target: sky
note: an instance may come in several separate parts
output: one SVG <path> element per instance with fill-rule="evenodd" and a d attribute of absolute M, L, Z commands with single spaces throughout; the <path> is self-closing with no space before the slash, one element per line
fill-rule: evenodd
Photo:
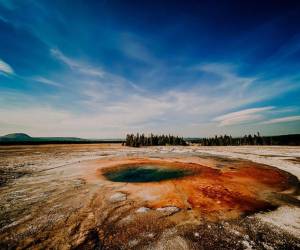
<path fill-rule="evenodd" d="M 199 137 L 229 134 L 236 136 L 259 132 L 263 135 L 300 133 L 300 1 L 231 1 L 227 0 L 187 1 L 75 0 L 0 0 L 0 135 L 22 131 L 32 136 L 73 136 L 87 138 L 122 138 L 128 133 L 167 133 L 188 137 Z"/>

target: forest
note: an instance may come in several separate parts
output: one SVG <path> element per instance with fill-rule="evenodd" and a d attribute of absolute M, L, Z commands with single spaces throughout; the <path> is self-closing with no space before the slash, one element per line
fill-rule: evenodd
<path fill-rule="evenodd" d="M 187 144 L 183 137 L 181 137 L 170 135 L 155 135 L 151 134 L 148 136 L 141 134 L 137 133 L 136 135 L 132 134 L 127 134 L 126 139 L 124 144 L 127 146 L 135 147 L 146 146 L 155 146 L 176 145 L 180 145 L 184 146 L 187 145 Z"/>
<path fill-rule="evenodd" d="M 209 138 L 202 138 L 197 140 L 191 141 L 194 143 L 198 143 L 202 145 L 203 146 L 230 146 L 249 145 L 259 145 L 270 144 L 269 140 L 268 143 L 264 140 L 264 138 L 260 136 L 260 132 L 256 134 L 252 135 L 251 134 L 240 137 L 234 138 L 230 135 L 226 135 L 217 136 Z"/>
<path fill-rule="evenodd" d="M 261 136 L 258 131 L 257 134 L 251 135 L 251 134 L 240 137 L 233 137 L 230 135 L 224 135 L 207 138 L 186 138 L 185 140 L 189 143 L 194 143 L 199 144 L 203 146 L 231 146 L 254 145 L 288 145 L 293 146 L 300 145 L 300 135 L 298 134 L 283 135 L 273 136 Z"/>
<path fill-rule="evenodd" d="M 123 142 L 123 145 L 134 147 L 147 146 L 155 146 L 178 145 L 185 146 L 191 144 L 197 144 L 203 146 L 232 146 L 255 145 L 289 145 L 291 146 L 300 145 L 300 135 L 298 134 L 285 135 L 271 136 L 261 136 L 259 132 L 256 134 L 252 134 L 246 135 L 242 137 L 233 137 L 230 135 L 222 135 L 213 137 L 203 138 L 185 138 L 172 135 L 155 135 L 151 134 L 147 137 L 146 135 L 137 133 L 136 135 L 132 134 L 127 134 L 125 142 Z"/>

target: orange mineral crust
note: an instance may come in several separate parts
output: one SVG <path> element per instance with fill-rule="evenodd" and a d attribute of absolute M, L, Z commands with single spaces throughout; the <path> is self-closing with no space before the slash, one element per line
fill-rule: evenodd
<path fill-rule="evenodd" d="M 127 182 L 120 190 L 126 193 L 133 199 L 140 202 L 145 206 L 154 209 L 165 207 L 175 207 L 180 208 L 182 212 L 188 211 L 208 219 L 225 218 L 235 218 L 242 215 L 262 210 L 271 209 L 275 205 L 268 197 L 275 192 L 280 192 L 292 188 L 293 184 L 288 173 L 274 168 L 245 161 L 232 161 L 222 163 L 222 168 L 216 168 L 218 161 L 207 166 L 197 163 L 180 162 L 174 159 L 157 160 L 153 159 L 127 159 L 115 165 L 109 165 L 98 170 L 102 179 L 109 171 L 121 171 L 127 168 L 131 168 L 157 166 L 161 169 L 179 169 L 183 171 L 187 171 L 191 174 L 177 178 L 171 178 L 167 180 L 140 182 Z"/>

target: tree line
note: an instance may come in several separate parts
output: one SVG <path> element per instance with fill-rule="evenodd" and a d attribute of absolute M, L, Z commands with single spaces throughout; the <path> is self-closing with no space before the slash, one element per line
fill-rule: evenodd
<path fill-rule="evenodd" d="M 151 134 L 148 136 L 141 134 L 137 133 L 136 135 L 132 134 L 127 134 L 126 139 L 124 144 L 127 146 L 135 147 L 146 146 L 155 146 L 176 145 L 183 145 L 181 146 L 187 145 L 187 144 L 183 137 L 181 137 L 170 135 L 155 135 Z"/>
<path fill-rule="evenodd" d="M 283 135 L 273 136 L 261 136 L 259 132 L 257 134 L 253 134 L 246 135 L 242 137 L 233 137 L 230 135 L 222 135 L 213 137 L 203 138 L 186 138 L 170 135 L 155 135 L 151 134 L 147 136 L 143 134 L 127 134 L 126 139 L 123 143 L 123 145 L 134 147 L 147 146 L 154 146 L 177 145 L 187 145 L 191 143 L 195 143 L 204 146 L 231 146 L 254 145 L 289 145 L 293 146 L 300 145 L 300 134 Z"/>
<path fill-rule="evenodd" d="M 252 135 L 250 134 L 243 137 L 234 138 L 230 135 L 224 135 L 207 138 L 191 139 L 190 138 L 189 142 L 202 144 L 200 145 L 205 146 L 230 146 L 251 145 L 272 145 L 272 140 L 268 139 L 267 141 L 264 137 L 260 136 L 260 135 L 259 131 L 257 134 Z"/>

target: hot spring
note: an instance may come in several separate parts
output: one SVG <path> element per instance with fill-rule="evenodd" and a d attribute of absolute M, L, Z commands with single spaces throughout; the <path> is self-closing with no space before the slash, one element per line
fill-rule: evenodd
<path fill-rule="evenodd" d="M 155 182 L 172 179 L 176 179 L 187 176 L 194 173 L 185 169 L 175 168 L 168 168 L 164 166 L 148 164 L 146 165 L 134 165 L 130 166 L 130 165 L 122 167 L 123 168 L 112 169 L 105 172 L 104 175 L 108 180 L 116 182 Z"/>

